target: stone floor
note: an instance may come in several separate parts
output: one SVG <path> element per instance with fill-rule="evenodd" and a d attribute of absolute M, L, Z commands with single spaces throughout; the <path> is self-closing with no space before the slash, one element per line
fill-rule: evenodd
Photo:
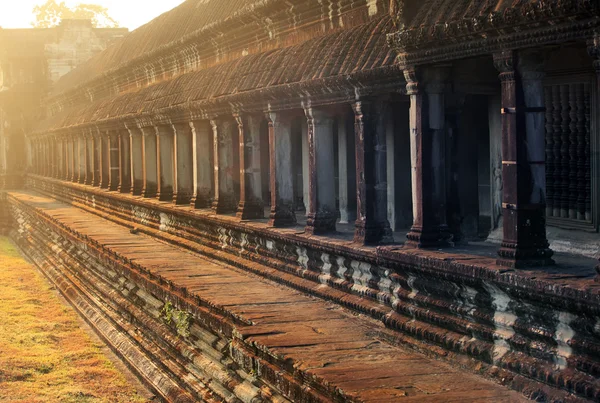
<path fill-rule="evenodd" d="M 20 192 L 12 195 L 32 206 L 42 209 L 53 218 L 103 244 L 119 255 L 126 257 L 198 295 L 203 299 L 252 324 L 237 329 L 244 339 L 288 360 L 295 367 L 326 383 L 341 388 L 347 395 L 367 402 L 415 401 L 422 402 L 472 402 L 525 401 L 522 396 L 504 387 L 445 363 L 427 357 L 409 349 L 389 344 L 376 336 L 381 325 L 369 319 L 354 314 L 332 303 L 311 297 L 253 275 L 164 243 L 145 235 L 131 233 L 128 229 L 71 206 L 34 193 Z"/>

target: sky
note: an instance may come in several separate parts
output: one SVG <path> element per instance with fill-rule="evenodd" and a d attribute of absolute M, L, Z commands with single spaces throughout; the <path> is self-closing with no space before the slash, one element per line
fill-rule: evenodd
<path fill-rule="evenodd" d="M 98 4 L 107 8 L 110 16 L 116 20 L 120 26 L 128 28 L 132 30 L 148 22 L 163 13 L 175 7 L 183 2 L 183 0 L 75 0 L 65 0 L 66 4 L 71 7 L 79 3 L 85 3 Z M 0 3 L 9 3 L 2 6 L 2 12 L 0 12 L 0 27 L 7 28 L 30 28 L 34 18 L 32 12 L 33 8 L 37 5 L 45 3 L 46 0 L 0 0 Z"/>

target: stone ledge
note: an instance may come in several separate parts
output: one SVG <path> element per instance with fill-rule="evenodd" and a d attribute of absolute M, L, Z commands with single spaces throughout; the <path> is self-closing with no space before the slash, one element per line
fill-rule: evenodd
<path fill-rule="evenodd" d="M 147 253 L 155 253 L 161 244 L 146 237 L 142 239 L 111 223 L 106 223 L 106 229 L 97 217 L 87 213 L 77 213 L 77 209 L 31 194 L 15 193 L 11 198 L 11 207 L 17 217 L 20 241 L 29 236 L 36 238 L 35 245 L 53 245 L 47 259 L 59 259 L 66 264 L 60 265 L 60 270 L 88 290 L 88 293 L 102 295 L 100 306 L 108 306 L 112 312 L 139 329 L 135 334 L 150 337 L 167 351 L 174 338 L 160 328 L 165 325 L 152 325 L 152 320 L 144 319 L 144 310 L 152 316 L 152 306 L 156 310 L 162 299 L 174 300 L 176 305 L 194 313 L 199 325 L 207 329 L 191 333 L 203 333 L 203 345 L 214 345 L 220 334 L 229 344 L 229 356 L 248 373 L 255 372 L 294 401 L 304 402 L 313 401 L 355 401 L 355 397 L 340 389 L 336 381 L 321 379 L 319 372 L 331 372 L 333 363 L 324 356 L 327 364 L 322 369 L 306 362 L 311 360 L 297 361 L 298 354 L 285 354 L 280 350 L 290 343 L 296 343 L 299 347 L 312 345 L 314 337 L 326 342 L 323 352 L 328 351 L 337 343 L 346 339 L 373 345 L 372 330 L 366 332 L 356 323 L 343 323 L 344 328 L 349 325 L 360 337 L 353 336 L 353 331 L 343 330 L 348 334 L 342 338 L 335 336 L 317 336 L 311 331 L 298 331 L 296 321 L 288 323 L 288 336 L 278 341 L 270 338 L 284 336 L 283 327 L 272 328 L 261 320 L 253 324 L 239 317 L 235 326 L 227 317 L 216 317 L 212 310 L 224 310 L 212 301 L 208 310 L 194 304 L 194 289 L 188 291 L 179 284 L 192 284 L 179 274 L 171 274 L 172 268 L 185 267 L 186 252 L 170 246 L 172 253 L 178 252 L 177 264 L 161 264 L 161 252 L 147 262 L 159 260 L 158 264 L 141 271 L 134 267 L 132 262 L 137 259 L 136 267 L 143 268 L 144 262 L 140 257 Z M 394 366 L 380 365 L 378 360 L 358 360 L 360 367 L 372 364 L 381 378 L 361 380 L 369 370 L 355 381 L 354 392 L 361 390 L 361 382 L 377 382 L 406 384 L 412 382 L 402 377 L 389 378 L 397 366 L 401 372 L 408 370 L 407 376 L 427 376 L 430 372 L 423 374 L 410 372 L 411 362 L 420 362 L 422 367 L 470 382 L 480 399 L 502 400 L 508 398 L 519 400 L 515 395 L 490 384 L 485 386 L 486 394 L 479 389 L 482 385 L 469 374 L 450 373 L 448 368 L 409 352 L 384 346 L 371 347 L 366 350 L 356 350 L 349 357 L 363 354 L 365 358 L 386 353 L 390 355 L 387 359 L 398 364 Z M 535 386 L 524 379 L 506 374 L 512 381 L 519 383 L 528 394 L 550 396 L 554 399 L 573 399 L 539 385 Z M 189 349 L 184 340 L 177 340 L 176 351 L 172 350 L 169 357 L 161 359 L 170 367 L 197 354 L 195 348 Z M 206 283 L 206 278 L 196 278 L 201 274 L 206 275 L 209 267 L 198 267 L 198 262 L 207 261 L 190 254 L 191 272 L 194 276 L 193 282 L 196 286 Z M 277 290 L 277 286 L 268 283 L 259 286 L 270 292 L 284 293 L 276 298 L 285 305 L 292 301 L 288 297 L 295 294 L 287 289 Z M 246 294 L 253 294 L 261 282 L 238 273 Z M 305 304 L 309 301 L 323 313 L 330 309 L 323 310 L 323 302 L 319 302 L 296 293 L 297 297 Z M 223 354 L 213 349 L 212 353 L 202 350 L 200 355 L 215 357 L 222 363 L 227 364 Z M 318 313 L 316 317 L 309 313 L 306 319 L 299 318 L 299 322 L 321 320 L 323 326 L 327 329 L 326 321 Z M 261 305 L 259 318 L 264 314 L 272 314 L 270 305 Z M 217 273 L 230 276 L 234 275 L 233 269 L 219 268 Z M 372 398 L 398 392 L 394 386 Z M 144 290 L 143 301 L 136 300 L 138 286 Z M 209 379 L 222 379 L 223 375 L 209 373 Z M 337 376 L 347 373 L 342 364 L 342 368 L 337 368 Z M 207 299 L 214 301 L 217 296 L 206 291 Z M 463 394 L 470 396 L 471 388 L 463 386 Z M 220 382 L 210 382 L 209 386 L 215 394 L 215 385 Z M 105 282 L 112 290 L 101 291 Z M 145 252 L 141 250 L 148 242 L 152 243 Z M 351 315 L 346 315 L 350 320 L 359 321 Z M 220 294 L 229 295 L 226 287 Z M 243 304 L 252 307 L 253 300 Z M 271 346 L 265 345 L 261 341 L 270 341 Z M 253 284 L 249 289 L 246 285 L 249 280 Z M 184 379 L 175 372 L 177 379 Z M 43 228 L 37 232 L 32 228 Z M 219 281 L 215 290 L 220 289 Z M 152 274 L 153 280 L 147 279 Z M 148 299 L 148 294 L 155 296 Z"/>
<path fill-rule="evenodd" d="M 447 254 L 434 251 L 398 250 L 391 248 L 358 248 L 348 255 L 343 252 L 351 246 L 336 249 L 337 241 L 321 242 L 254 224 L 240 223 L 229 217 L 218 217 L 207 213 L 172 207 L 166 204 L 109 193 L 81 186 L 31 178 L 31 184 L 38 189 L 108 219 L 130 227 L 138 227 L 150 235 L 261 275 L 311 294 L 331 300 L 374 317 L 393 329 L 399 330 L 417 345 L 422 341 L 432 343 L 450 354 L 453 360 L 463 356 L 477 359 L 470 366 L 493 365 L 486 370 L 492 375 L 497 367 L 558 387 L 575 391 L 586 396 L 596 390 L 594 376 L 600 373 L 596 358 L 600 351 L 597 331 L 589 325 L 596 322 L 598 307 L 593 298 L 585 299 L 586 286 L 597 287 L 593 280 L 571 279 L 558 275 L 550 281 L 531 279 L 532 284 L 521 285 L 522 272 L 479 265 L 483 258 L 463 255 L 451 260 Z M 574 336 L 565 338 L 561 329 L 568 329 Z M 566 283 L 571 281 L 577 285 L 583 283 L 583 290 Z M 359 260 L 354 256 L 366 256 Z"/>

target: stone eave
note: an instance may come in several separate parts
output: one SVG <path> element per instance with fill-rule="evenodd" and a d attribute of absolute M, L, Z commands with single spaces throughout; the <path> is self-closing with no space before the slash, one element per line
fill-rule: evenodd
<path fill-rule="evenodd" d="M 411 66 L 443 62 L 492 54 L 496 52 L 508 49 L 514 50 L 534 47 L 547 46 L 565 42 L 580 41 L 585 41 L 595 36 L 600 28 L 600 15 L 589 18 L 575 21 L 563 21 L 552 24 L 540 24 L 532 29 L 519 29 L 519 27 L 512 27 L 505 30 L 498 30 L 475 33 L 424 45 L 420 48 L 412 48 L 403 46 L 399 33 L 388 34 L 388 44 L 398 51 L 397 61 L 402 69 Z"/>
<path fill-rule="evenodd" d="M 151 67 L 156 63 L 165 71 L 157 71 L 157 76 L 169 73 L 173 66 L 166 66 L 162 63 L 167 59 L 177 60 L 181 53 L 192 50 L 196 53 L 204 55 L 211 52 L 216 53 L 215 43 L 223 38 L 226 32 L 232 32 L 253 22 L 260 22 L 284 11 L 289 6 L 280 0 L 259 0 L 236 12 L 226 19 L 209 24 L 181 38 L 158 47 L 154 50 L 139 57 L 132 59 L 67 89 L 58 91 L 50 95 L 47 101 L 50 106 L 64 104 L 69 105 L 78 104 L 85 100 L 95 99 L 93 94 L 100 94 L 126 84 L 128 80 L 128 75 L 138 67 L 142 66 Z M 233 34 L 229 40 L 218 45 L 222 48 L 229 49 L 233 48 L 240 49 L 256 40 L 262 34 L 254 30 L 245 30 L 242 36 Z M 344 6 L 343 13 L 367 6 Z M 315 6 L 309 9 L 320 10 L 321 6 Z M 279 24 L 284 20 L 274 20 L 273 23 Z M 263 26 L 261 33 L 267 35 Z M 235 46 L 230 45 L 235 42 Z"/>
<path fill-rule="evenodd" d="M 349 75 L 335 76 L 295 83 L 285 84 L 207 99 L 186 102 L 155 110 L 139 111 L 135 114 L 126 114 L 93 120 L 60 127 L 39 128 L 32 133 L 32 137 L 60 136 L 75 131 L 82 131 L 99 128 L 103 130 L 122 130 L 126 127 L 132 127 L 189 122 L 191 120 L 210 119 L 220 115 L 229 115 L 235 112 L 262 113 L 271 110 L 283 110 L 300 109 L 307 106 L 321 106 L 353 102 L 386 91 L 390 93 L 405 93 L 406 84 L 402 73 L 395 64 L 365 71 L 360 71 Z"/>

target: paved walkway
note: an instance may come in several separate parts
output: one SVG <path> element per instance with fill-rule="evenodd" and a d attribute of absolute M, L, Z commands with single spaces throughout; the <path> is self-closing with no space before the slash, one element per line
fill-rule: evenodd
<path fill-rule="evenodd" d="M 188 290 L 244 319 L 251 321 L 254 325 L 238 329 L 246 339 L 266 347 L 274 353 L 294 361 L 296 367 L 339 387 L 348 395 L 370 402 L 474 402 L 525 401 L 520 394 L 447 364 L 424 356 L 411 350 L 392 345 L 376 338 L 375 331 L 379 325 L 368 319 L 360 317 L 332 303 L 308 296 L 259 277 L 211 260 L 141 234 L 133 234 L 126 228 L 74 207 L 37 194 L 24 192 L 11 194 L 32 206 L 44 209 L 46 213 L 116 252 L 178 284 L 186 286 Z"/>

